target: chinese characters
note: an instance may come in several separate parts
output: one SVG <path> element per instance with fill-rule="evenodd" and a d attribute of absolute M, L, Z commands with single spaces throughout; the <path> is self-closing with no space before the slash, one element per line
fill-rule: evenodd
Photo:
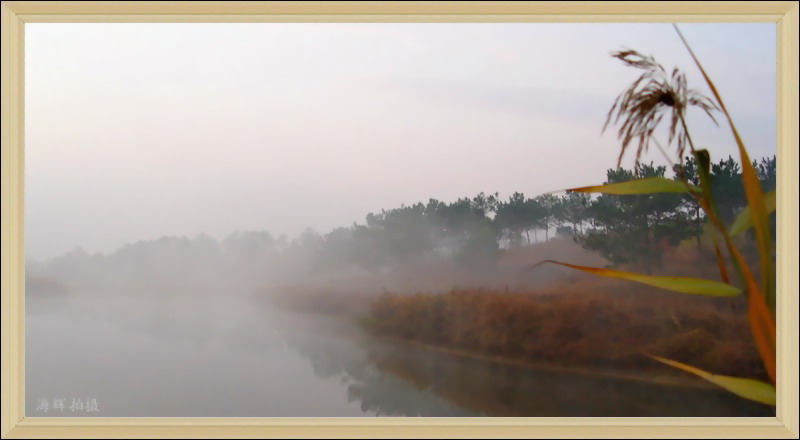
<path fill-rule="evenodd" d="M 74 412 L 82 412 L 89 413 L 100 412 L 97 398 L 87 398 L 83 399 L 77 398 L 72 398 L 70 401 L 65 398 L 54 398 L 49 400 L 45 398 L 41 398 L 37 400 L 36 412 L 45 413 L 64 413 L 65 411 Z"/>

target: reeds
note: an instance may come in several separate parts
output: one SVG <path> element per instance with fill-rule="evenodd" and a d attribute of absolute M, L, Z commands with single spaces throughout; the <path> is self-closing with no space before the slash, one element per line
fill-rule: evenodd
<path fill-rule="evenodd" d="M 687 87 L 684 75 L 676 68 L 668 78 L 665 69 L 652 58 L 631 50 L 617 52 L 612 55 L 632 67 L 645 71 L 625 92 L 619 96 L 609 112 L 606 123 L 623 121 L 618 133 L 622 143 L 619 161 L 631 141 L 639 139 L 636 162 L 651 140 L 655 142 L 654 131 L 662 119 L 665 109 L 671 109 L 669 143 L 677 138 L 678 162 L 674 164 L 680 171 L 687 143 L 698 166 L 700 186 L 692 185 L 679 171 L 678 176 L 684 187 L 683 192 L 690 194 L 702 209 L 710 225 L 721 281 L 687 277 L 653 276 L 574 265 L 548 260 L 547 261 L 602 276 L 620 278 L 683 293 L 720 296 L 745 296 L 747 303 L 747 314 L 750 332 L 770 382 L 738 377 L 720 376 L 677 361 L 645 353 L 653 359 L 696 375 L 742 397 L 771 405 L 775 404 L 775 383 L 776 379 L 775 350 L 776 345 L 774 264 L 772 250 L 774 238 L 769 227 L 768 215 L 775 209 L 774 193 L 764 194 L 746 149 L 717 89 L 676 25 L 675 30 L 701 73 L 714 97 L 714 101 Z M 747 208 L 734 223 L 737 231 L 753 227 L 759 255 L 758 271 L 752 270 L 733 241 L 730 225 L 725 225 L 719 217 L 711 190 L 710 157 L 709 151 L 694 149 L 685 119 L 685 109 L 689 106 L 699 106 L 713 119 L 712 111 L 719 110 L 724 114 L 739 151 L 744 190 L 747 200 Z M 661 192 L 675 192 L 675 185 L 664 179 L 634 179 L 609 186 L 604 185 L 575 188 L 570 191 L 622 194 L 649 194 Z M 738 283 L 734 284 L 728 275 L 726 260 L 731 262 L 738 276 Z M 720 237 L 727 251 L 727 258 L 721 251 L 716 237 Z M 760 275 L 760 284 L 756 279 L 756 274 Z"/>
<path fill-rule="evenodd" d="M 616 99 L 607 115 L 603 131 L 612 123 L 616 124 L 623 120 L 618 130 L 618 137 L 621 141 L 621 149 L 618 159 L 618 168 L 630 143 L 638 141 L 635 160 L 637 166 L 642 154 L 646 152 L 656 129 L 665 115 L 669 115 L 669 130 L 668 143 L 676 142 L 678 157 L 683 157 L 687 143 L 693 148 L 684 117 L 688 107 L 693 106 L 701 109 L 716 123 L 713 112 L 720 109 L 711 99 L 694 89 L 688 89 L 685 75 L 676 66 L 670 74 L 651 56 L 646 56 L 631 49 L 611 53 L 613 57 L 632 67 L 642 70 L 642 74 L 624 91 Z"/>
<path fill-rule="evenodd" d="M 701 367 L 728 374 L 767 377 L 753 344 L 747 337 L 747 321 L 740 308 L 735 310 L 719 299 L 691 296 L 676 296 L 650 288 L 614 281 L 587 280 L 555 285 L 545 289 L 505 292 L 479 289 L 410 294 L 384 293 L 372 304 L 366 325 L 374 333 L 472 354 L 586 370 L 631 372 L 638 375 L 658 374 L 659 366 L 640 353 L 646 351 L 660 356 L 696 363 Z"/>

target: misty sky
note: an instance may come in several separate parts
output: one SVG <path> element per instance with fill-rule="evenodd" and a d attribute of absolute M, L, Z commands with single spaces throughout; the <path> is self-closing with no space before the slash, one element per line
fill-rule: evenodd
<path fill-rule="evenodd" d="M 448 202 L 463 196 L 499 191 L 503 198 L 518 190 L 531 197 L 542 192 L 603 182 L 606 169 L 615 166 L 619 145 L 613 131 L 600 135 L 605 116 L 616 95 L 639 74 L 609 57 L 610 51 L 630 47 L 655 56 L 667 69 L 677 64 L 687 72 L 690 86 L 707 91 L 673 29 L 667 24 L 127 24 L 30 24 L 26 24 L 25 240 L 28 258 L 47 258 L 81 246 L 89 252 L 110 252 L 127 242 L 172 235 L 225 237 L 235 230 L 264 230 L 293 237 L 309 226 L 323 233 L 362 220 L 368 212 L 435 198 Z M 775 154 L 775 28 L 773 24 L 683 24 L 682 29 L 718 87 L 753 158 Z M 711 149 L 713 159 L 736 153 L 730 132 L 690 110 L 688 122 L 696 145 Z M 660 164 L 665 161 L 655 148 L 647 157 Z"/>

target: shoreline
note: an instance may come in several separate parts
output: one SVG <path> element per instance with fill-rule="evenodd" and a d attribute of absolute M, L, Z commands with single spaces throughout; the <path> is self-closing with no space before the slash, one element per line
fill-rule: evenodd
<path fill-rule="evenodd" d="M 662 375 L 649 371 L 641 371 L 609 370 L 603 369 L 560 365 L 549 362 L 539 362 L 512 358 L 504 356 L 484 354 L 436 345 L 393 336 L 373 333 L 361 323 L 357 318 L 352 316 L 303 311 L 292 311 L 305 315 L 327 318 L 348 324 L 355 337 L 365 337 L 379 341 L 401 345 L 405 345 L 467 359 L 529 369 L 571 374 L 592 377 L 603 377 L 612 379 L 646 383 L 657 385 L 709 390 L 721 389 L 708 382 L 688 375 L 684 378 L 666 373 Z"/>
<path fill-rule="evenodd" d="M 719 388 L 710 383 L 688 376 L 684 379 L 674 375 L 655 375 L 651 372 L 643 371 L 639 372 L 619 370 L 610 370 L 558 365 L 553 363 L 532 361 L 512 358 L 498 355 L 490 355 L 471 352 L 464 350 L 449 348 L 391 336 L 374 334 L 364 329 L 363 333 L 372 338 L 388 341 L 392 343 L 408 345 L 419 348 L 458 357 L 503 365 L 519 367 L 534 370 L 541 370 L 560 373 L 564 373 L 592 377 L 603 377 L 612 379 L 632 381 L 657 385 L 697 389 L 706 389 L 711 390 Z"/>
<path fill-rule="evenodd" d="M 499 355 L 482 354 L 465 350 L 436 345 L 394 336 L 374 333 L 354 316 L 345 314 L 331 314 L 318 311 L 296 310 L 283 309 L 294 313 L 314 317 L 324 317 L 347 325 L 353 337 L 366 337 L 382 343 L 388 342 L 397 345 L 404 345 L 462 358 L 508 366 L 513 366 L 527 369 L 579 375 L 589 377 L 597 377 L 637 382 L 656 385 L 696 389 L 712 390 L 721 388 L 699 378 L 686 374 L 685 378 L 673 374 L 642 370 L 617 370 L 561 365 L 550 362 L 540 362 L 515 358 Z"/>

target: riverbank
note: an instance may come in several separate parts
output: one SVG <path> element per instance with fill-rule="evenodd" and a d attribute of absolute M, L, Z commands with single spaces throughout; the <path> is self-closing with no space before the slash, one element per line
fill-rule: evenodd
<path fill-rule="evenodd" d="M 536 365 L 578 366 L 592 370 L 626 372 L 621 374 L 634 376 L 664 373 L 665 368 L 642 353 L 650 353 L 688 363 L 715 373 L 747 377 L 763 377 L 764 371 L 750 337 L 743 304 L 739 298 L 721 300 L 673 294 L 628 283 L 608 282 L 601 280 L 569 286 L 554 286 L 546 291 L 502 292 L 479 290 L 455 290 L 438 294 L 427 293 L 405 294 L 384 293 L 373 302 L 363 323 L 370 333 L 482 357 L 504 359 Z"/>
<path fill-rule="evenodd" d="M 764 375 L 758 356 L 750 341 L 743 305 L 736 300 L 722 301 L 644 289 L 636 285 L 598 279 L 535 291 L 497 292 L 487 290 L 453 291 L 442 293 L 397 294 L 388 292 L 370 296 L 338 296 L 339 303 L 329 297 L 322 304 L 307 300 L 293 303 L 290 308 L 307 316 L 322 316 L 358 324 L 365 333 L 382 343 L 403 344 L 454 356 L 505 365 L 586 376 L 603 377 L 689 388 L 714 388 L 709 383 L 656 362 L 645 356 L 646 352 L 684 361 L 716 373 L 749 377 Z"/>
<path fill-rule="evenodd" d="M 570 365 L 527 361 L 484 355 L 366 332 L 353 317 L 312 312 L 293 313 L 298 331 L 319 333 L 327 337 L 334 336 L 343 343 L 347 341 L 364 349 L 367 355 L 363 361 L 375 368 L 373 372 L 383 375 L 382 386 L 394 388 L 393 377 L 428 395 L 435 395 L 460 407 L 491 416 L 734 416 L 770 416 L 770 408 L 740 399 L 705 381 L 669 368 L 646 371 L 599 369 L 589 365 Z M 335 344 L 324 348 L 334 354 L 341 350 Z M 363 363 L 349 362 L 350 367 Z"/>
<path fill-rule="evenodd" d="M 640 371 L 606 368 L 593 368 L 589 366 L 566 365 L 553 362 L 534 361 L 499 355 L 482 354 L 478 352 L 437 345 L 376 332 L 368 317 L 349 314 L 338 311 L 334 313 L 310 309 L 293 309 L 291 312 L 317 323 L 323 319 L 327 324 L 322 331 L 355 340 L 367 338 L 379 344 L 387 344 L 399 347 L 407 347 L 440 353 L 460 358 L 469 359 L 501 365 L 537 370 L 592 377 L 602 377 L 654 384 L 703 389 L 715 388 L 715 386 L 704 380 L 669 369 L 662 369 L 659 364 L 653 364 L 657 371 Z"/>
<path fill-rule="evenodd" d="M 560 365 L 552 363 L 529 361 L 499 356 L 488 355 L 438 346 L 387 336 L 375 336 L 375 338 L 383 342 L 401 345 L 405 344 L 418 348 L 462 358 L 469 359 L 501 365 L 518 367 L 533 370 L 575 375 L 589 377 L 606 378 L 659 385 L 697 389 L 713 389 L 716 387 L 709 382 L 687 375 L 676 375 L 674 371 L 668 372 L 629 371 L 604 369 L 594 369 L 590 367 L 583 367 Z"/>
<path fill-rule="evenodd" d="M 525 247 L 507 252 L 484 279 L 476 275 L 469 279 L 462 273 L 441 267 L 436 271 L 418 272 L 420 276 L 375 273 L 372 280 L 342 278 L 315 285 L 293 286 L 273 295 L 274 301 L 291 310 L 334 315 L 360 321 L 368 333 L 469 356 L 528 365 L 606 372 L 622 377 L 685 377 L 688 382 L 695 377 L 665 366 L 647 357 L 644 352 L 684 362 L 717 374 L 767 379 L 762 363 L 754 346 L 747 321 L 745 297 L 721 298 L 679 294 L 624 281 L 590 276 L 555 267 L 530 279 L 517 279 L 520 283 L 496 284 L 502 272 L 532 274 L 522 269 L 557 251 L 577 257 L 582 251 L 572 244 L 562 241 Z M 698 253 L 693 242 L 665 254 L 663 271 L 667 274 L 694 275 L 714 278 L 715 262 Z M 448 279 L 450 287 L 442 287 Z"/>

